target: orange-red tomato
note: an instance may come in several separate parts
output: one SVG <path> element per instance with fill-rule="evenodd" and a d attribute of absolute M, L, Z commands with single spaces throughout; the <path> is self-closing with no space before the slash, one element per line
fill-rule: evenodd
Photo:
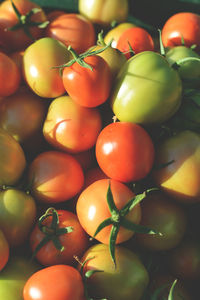
<path fill-rule="evenodd" d="M 0 258 L 1 256 L 0 263 L 0 271 L 4 268 L 8 261 L 10 253 L 9 246 L 4 234 L 2 230 L 0 230 Z"/>
<path fill-rule="evenodd" d="M 113 196 L 116 207 L 120 210 L 125 204 L 135 196 L 133 192 L 124 184 L 118 181 L 106 179 L 102 179 L 94 182 L 82 191 L 77 201 L 76 210 L 79 221 L 82 226 L 87 233 L 92 237 L 100 223 L 111 216 L 107 202 L 107 191 L 110 183 Z M 141 217 L 141 211 L 139 203 L 127 214 L 126 218 L 134 223 L 139 224 Z M 134 232 L 123 227 L 120 227 L 119 231 L 117 236 L 116 243 L 120 243 L 125 241 L 129 239 L 133 236 Z M 95 238 L 99 241 L 108 245 L 111 228 L 111 224 L 101 230 L 96 236 Z"/>
<path fill-rule="evenodd" d="M 31 190 L 34 196 L 39 200 L 43 202 L 50 203 L 62 202 L 70 199 L 80 192 L 84 182 L 84 176 L 82 168 L 76 159 L 72 155 L 58 151 L 47 151 L 39 154 L 32 162 L 29 167 L 29 178 L 31 185 Z"/>
<path fill-rule="evenodd" d="M 2 52 L 0 52 L 0 97 L 3 97 L 8 96 L 16 92 L 19 87 L 21 79 L 21 75 L 20 70 L 15 62 L 8 56 Z"/>
<path fill-rule="evenodd" d="M 46 36 L 56 39 L 62 42 L 67 46 L 71 45 L 71 46 L 77 53 L 81 53 L 85 51 L 90 47 L 94 45 L 96 40 L 95 34 L 95 30 L 93 24 L 86 18 L 83 15 L 74 13 L 68 14 L 70 13 L 66 13 L 60 15 L 50 22 L 46 29 Z"/>

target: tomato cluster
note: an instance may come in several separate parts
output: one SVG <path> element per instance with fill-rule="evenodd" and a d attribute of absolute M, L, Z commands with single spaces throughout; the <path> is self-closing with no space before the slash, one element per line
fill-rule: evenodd
<path fill-rule="evenodd" d="M 152 32 L 128 21 L 128 1 L 99 1 L 79 0 L 78 11 L 73 13 L 62 10 L 49 11 L 28 0 L 4 0 L 0 5 L 0 229 L 0 299 L 13 300 L 94 300 L 100 299 L 115 300 L 195 300 L 199 298 L 200 262 L 199 222 L 200 204 L 200 49 L 200 16 L 189 12 L 177 13 L 168 19 L 161 30 Z M 119 23 L 111 25 L 114 20 Z"/>

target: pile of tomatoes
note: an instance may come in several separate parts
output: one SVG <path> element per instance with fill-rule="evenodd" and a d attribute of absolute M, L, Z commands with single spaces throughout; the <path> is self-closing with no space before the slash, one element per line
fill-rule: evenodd
<path fill-rule="evenodd" d="M 191 12 L 183 12 L 172 15 L 161 29 L 155 29 L 154 33 L 127 21 L 129 10 L 128 1 L 99 1 L 79 0 L 79 11 L 74 13 L 63 10 L 47 11 L 35 3 L 28 0 L 3 0 L 0 6 L 0 225 L 0 299 L 11 300 L 179 300 L 195 300 L 199 298 L 200 262 L 200 116 L 200 16 Z"/>

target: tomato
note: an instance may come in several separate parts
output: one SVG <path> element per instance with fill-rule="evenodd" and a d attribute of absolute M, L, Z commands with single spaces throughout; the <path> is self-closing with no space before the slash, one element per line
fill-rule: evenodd
<path fill-rule="evenodd" d="M 138 243 L 147 249 L 154 251 L 160 251 L 169 250 L 176 247 L 182 239 L 185 233 L 187 224 L 187 220 L 186 215 L 184 210 L 181 206 L 176 203 L 172 201 L 172 199 L 159 191 L 149 193 L 141 203 L 141 212 L 142 214 L 141 225 L 146 226 L 155 230 L 156 230 L 163 235 L 154 235 L 138 234 L 136 235 Z"/>
<path fill-rule="evenodd" d="M 0 128 L 0 158 L 1 156 L 0 165 L 0 186 L 5 185 L 12 185 L 17 183 L 21 177 L 25 169 L 26 165 L 26 160 L 24 152 L 22 148 L 18 142 L 4 130 Z"/>
<path fill-rule="evenodd" d="M 29 139 L 42 129 L 44 119 L 45 119 L 47 108 L 46 103 L 39 97 L 35 94 L 30 91 L 27 87 L 21 87 L 16 93 L 10 96 L 6 97 L 1 100 L 0 113 L 0 127 L 4 129 L 20 143 L 24 143 L 28 139 Z"/>
<path fill-rule="evenodd" d="M 18 190 L 14 188 L 11 188 L 0 191 L 0 228 L 4 233 L 9 245 L 14 246 L 18 246 L 24 243 L 28 237 L 28 236 L 35 221 L 36 215 L 36 205 L 35 201 L 32 196 L 22 191 Z"/>
<path fill-rule="evenodd" d="M 28 278 L 35 272 L 39 269 L 39 266 L 28 258 L 21 255 L 12 255 L 4 269 L 0 272 L 0 299 L 13 300 L 23 300 L 23 288 Z"/>
<path fill-rule="evenodd" d="M 92 168 L 91 168 L 86 171 L 85 173 L 85 177 L 84 188 L 88 187 L 91 184 L 96 181 L 101 179 L 105 179 L 109 177 L 107 176 L 106 175 L 99 166 L 97 166 Z"/>
<path fill-rule="evenodd" d="M 111 46 L 114 48 L 116 48 L 119 38 L 124 31 L 129 28 L 131 28 L 137 26 L 132 23 L 127 22 L 123 22 L 118 24 L 114 27 L 115 28 L 110 29 L 106 34 L 104 38 L 105 43 L 108 44 L 112 41 Z"/>
<path fill-rule="evenodd" d="M 9 245 L 2 230 L 0 230 L 0 258 L 1 256 L 0 265 L 0 271 L 2 271 L 2 270 L 6 265 L 9 259 L 10 252 Z"/>
<path fill-rule="evenodd" d="M 180 45 L 182 45 L 182 40 L 184 40 L 184 45 L 188 47 L 195 45 L 197 46 L 196 50 L 199 51 L 200 47 L 200 17 L 199 15 L 192 12 L 178 12 L 170 17 L 164 24 L 162 30 L 162 40 L 164 47 L 172 47 Z"/>
<path fill-rule="evenodd" d="M 8 56 L 2 52 L 0 52 L 0 76 L 1 80 L 0 85 L 0 97 L 3 97 L 11 95 L 15 93 L 19 87 L 21 79 L 21 76 L 20 71 L 18 67 L 14 61 Z M 3 79 L 7 78 L 6 79 L 6 80 Z"/>
<path fill-rule="evenodd" d="M 87 283 L 89 288 L 90 296 L 95 299 L 100 299 L 105 298 L 111 300 L 120 300 L 124 299 L 129 300 L 137 300 L 142 299 L 142 296 L 147 286 L 149 281 L 149 277 L 148 273 L 143 264 L 135 253 L 125 247 L 119 246 L 116 247 L 116 253 L 117 267 L 115 268 L 111 260 L 108 246 L 103 244 L 96 244 L 88 249 L 84 255 L 81 260 L 83 263 L 86 259 L 87 261 L 84 266 L 83 271 L 85 273 L 91 270 L 97 270 L 103 272 L 97 272 L 92 275 L 87 279 Z"/>
<path fill-rule="evenodd" d="M 23 291 L 23 299 L 26 300 L 84 300 L 84 288 L 82 280 L 80 273 L 76 269 L 68 265 L 60 265 L 56 265 L 44 268 L 36 272 L 31 276 L 29 278 L 26 282 Z"/>
<path fill-rule="evenodd" d="M 200 184 L 199 186 L 200 178 L 200 136 L 199 134 L 189 130 L 181 131 L 175 135 L 167 138 L 159 144 L 156 148 L 156 158 L 155 165 L 159 166 L 167 163 L 168 165 L 162 168 L 157 169 L 154 170 L 153 175 L 155 181 L 158 186 L 164 191 L 180 202 L 184 202 L 189 204 L 200 201 Z"/>
<path fill-rule="evenodd" d="M 82 187 L 84 182 L 84 176 L 82 168 L 76 159 L 72 155 L 58 151 L 45 151 L 36 156 L 35 158 L 29 166 L 29 180 L 31 184 L 31 191 L 35 198 L 43 202 L 47 203 L 51 203 L 62 202 L 68 200 L 78 194 Z"/>
<path fill-rule="evenodd" d="M 111 106 L 114 113 L 120 121 L 130 122 L 144 124 L 161 123 L 170 118 L 178 109 L 181 103 L 182 84 L 177 71 L 170 67 L 170 66 L 166 59 L 158 53 L 151 51 L 145 51 L 135 55 L 126 62 L 119 72 L 111 94 Z"/>
<path fill-rule="evenodd" d="M 43 133 L 46 140 L 53 146 L 58 149 L 73 153 L 77 153 L 91 149 L 95 145 L 97 137 L 102 127 L 101 114 L 97 108 L 89 108 L 81 106 L 76 102 L 69 96 L 64 96 L 56 98 L 52 101 L 49 107 L 43 126 Z"/>
<path fill-rule="evenodd" d="M 86 171 L 93 166 L 93 165 L 96 161 L 94 150 L 94 147 L 93 147 L 88 150 L 77 153 L 73 153 L 73 155 L 78 161 L 82 167 L 84 171 Z"/>
<path fill-rule="evenodd" d="M 76 207 L 76 211 L 79 221 L 81 225 L 88 234 L 93 237 L 96 230 L 99 224 L 103 221 L 111 216 L 107 202 L 107 198 L 106 197 L 109 184 L 109 179 L 102 179 L 94 182 L 83 190 L 80 195 L 77 201 Z M 124 184 L 120 182 L 111 179 L 110 181 L 112 194 L 114 199 L 115 204 L 119 210 L 130 200 L 134 197 L 134 193 Z M 120 243 L 125 241 L 129 239 L 133 236 L 134 232 L 125 228 L 121 226 L 120 227 L 117 237 L 116 243 Z M 103 243 L 108 244 L 111 230 L 111 224 L 101 230 L 95 237 L 99 241 Z M 136 207 L 127 214 L 126 218 L 131 221 L 137 224 L 140 222 L 141 216 L 140 206 L 138 203 Z"/>
<path fill-rule="evenodd" d="M 129 182 L 138 180 L 142 179 L 147 176 L 151 169 L 154 161 L 154 146 L 152 141 L 150 137 L 146 131 L 139 125 L 133 123 L 125 122 L 115 122 L 110 124 L 103 128 L 99 135 L 97 139 L 96 146 L 96 156 L 98 164 L 103 171 L 108 177 L 124 182 Z"/>
<path fill-rule="evenodd" d="M 55 9 L 46 13 L 47 19 L 50 23 L 51 22 L 56 18 L 61 15 L 66 13 L 66 11 L 64 10 L 59 9 Z"/>
<path fill-rule="evenodd" d="M 44 23 L 47 19 L 44 10 L 40 6 L 33 2 L 28 0 L 15 0 L 13 1 L 5 0 L 1 3 L 0 10 L 0 30 L 1 40 L 6 47 L 10 51 L 12 48 L 12 51 L 20 50 L 24 49 L 35 40 L 41 37 L 44 32 L 44 28 L 39 28 L 37 25 L 33 26 L 27 25 L 31 22 L 35 22 Z M 12 1 L 21 15 L 21 22 L 25 22 L 26 26 L 26 30 L 24 29 L 24 25 L 21 24 L 21 27 L 14 30 L 8 30 L 18 24 L 19 24 L 19 20 L 12 6 Z M 31 10 L 35 9 L 39 10 L 33 14 L 30 18 L 27 18 L 27 14 L 29 14 Z M 29 31 L 29 35 L 27 35 L 26 31 Z"/>
<path fill-rule="evenodd" d="M 85 51 L 90 47 L 94 45 L 96 40 L 95 31 L 93 24 L 86 18 L 80 14 L 74 13 L 66 13 L 60 15 L 50 22 L 46 29 L 46 36 L 56 39 L 60 41 L 67 46 L 71 45 L 71 46 L 77 53 L 81 53 Z"/>
<path fill-rule="evenodd" d="M 128 10 L 129 6 L 127 0 L 105 0 L 107 1 L 101 0 L 92 1 L 88 0 L 79 0 L 78 5 L 79 12 L 93 22 L 104 26 L 109 26 L 112 21 L 116 21 L 120 23 L 126 20 L 128 16 Z"/>
<path fill-rule="evenodd" d="M 22 67 L 23 61 L 24 50 L 18 50 L 20 51 L 16 51 L 9 54 L 9 57 L 15 62 L 19 69 L 21 74 L 21 83 L 25 83 L 24 82 Z"/>
<path fill-rule="evenodd" d="M 112 78 L 111 71 L 108 65 L 102 57 L 96 55 L 92 55 L 84 58 L 84 62 L 88 64 L 93 70 L 86 68 L 82 66 L 76 61 L 70 66 L 64 68 L 62 75 L 63 82 L 65 89 L 72 99 L 82 106 L 87 107 L 96 107 L 104 103 L 108 98 L 110 93 L 111 87 L 111 80 Z M 79 88 L 76 87 L 79 86 Z"/>
<path fill-rule="evenodd" d="M 74 258 L 75 255 L 79 257 L 82 256 L 85 251 L 88 247 L 89 241 L 88 237 L 85 232 L 82 228 L 78 220 L 77 216 L 73 213 L 69 211 L 65 210 L 56 210 L 50 209 L 45 212 L 50 215 L 40 223 L 38 222 L 33 229 L 30 235 L 30 246 L 33 253 L 45 237 L 49 237 L 51 239 L 46 244 L 42 246 L 40 250 L 36 252 L 35 256 L 39 262 L 43 265 L 48 266 L 52 265 L 61 264 L 74 265 L 76 262 Z M 58 223 L 53 228 L 52 218 L 57 214 L 58 216 Z M 57 248 L 53 242 L 56 237 L 59 242 L 60 246 L 64 247 L 62 250 Z M 59 235 L 59 229 L 63 228 L 69 227 L 68 231 Z M 51 231 L 48 230 L 51 225 Z"/>
<path fill-rule="evenodd" d="M 30 46 L 26 48 L 23 58 L 23 71 L 26 82 L 28 85 L 38 96 L 46 98 L 52 98 L 60 96 L 64 94 L 65 92 L 61 76 L 60 77 L 59 69 L 52 68 L 65 63 L 69 60 L 70 54 L 65 45 L 59 41 L 48 37 L 44 37 L 31 44 Z"/>
<path fill-rule="evenodd" d="M 130 47 L 131 47 L 135 55 L 136 54 L 145 51 L 153 51 L 154 49 L 154 43 L 153 39 L 149 33 L 144 29 L 140 27 L 132 27 L 127 29 L 121 34 L 117 43 L 116 48 L 123 52 L 127 59 L 129 59 L 133 54 L 133 52 L 131 56 Z"/>

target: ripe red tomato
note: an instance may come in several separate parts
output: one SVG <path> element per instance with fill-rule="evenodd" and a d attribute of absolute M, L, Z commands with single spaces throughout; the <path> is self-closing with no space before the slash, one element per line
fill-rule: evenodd
<path fill-rule="evenodd" d="M 32 275 L 29 278 L 26 282 L 23 291 L 23 299 L 26 300 L 84 300 L 84 288 L 81 276 L 78 270 L 77 270 L 71 266 L 60 264 L 62 265 L 56 265 L 44 268 L 36 272 Z"/>
<path fill-rule="evenodd" d="M 19 87 L 21 79 L 21 74 L 19 69 L 15 62 L 8 56 L 2 52 L 0 52 L 0 97 L 3 97 L 8 96 L 15 93 Z"/>
<path fill-rule="evenodd" d="M 173 15 L 167 20 L 163 26 L 162 31 L 162 40 L 164 47 L 172 47 L 180 45 L 182 45 L 182 38 L 184 41 L 185 46 L 189 47 L 193 45 L 197 46 L 196 50 L 200 51 L 200 16 L 197 14 L 190 12 L 180 12 Z"/>
<path fill-rule="evenodd" d="M 81 53 L 85 51 L 90 47 L 94 45 L 96 40 L 95 34 L 95 30 L 92 22 L 82 15 L 74 13 L 66 13 L 58 16 L 53 20 L 49 24 L 46 29 L 46 36 L 59 40 L 67 46 L 71 45 L 71 46 L 77 53 Z"/>
<path fill-rule="evenodd" d="M 83 185 L 84 181 L 84 176 L 82 168 L 76 159 L 72 155 L 58 151 L 45 151 L 36 156 L 36 157 L 32 162 L 29 167 L 29 178 L 31 185 L 31 190 L 33 194 L 38 200 L 43 202 L 50 203 L 62 202 L 70 199 L 76 195 L 81 189 Z"/>
<path fill-rule="evenodd" d="M 2 230 L 0 230 L 0 258 L 1 256 L 0 265 L 0 271 L 4 268 L 8 261 L 10 253 L 10 251 L 8 243 Z"/>
<path fill-rule="evenodd" d="M 89 243 L 89 240 L 87 235 L 81 226 L 76 215 L 70 211 L 64 210 L 57 210 L 49 209 L 45 212 L 49 214 L 49 216 L 43 220 L 40 227 L 40 221 L 36 224 L 33 230 L 30 235 L 30 246 L 33 253 L 38 246 L 45 237 L 49 237 L 51 239 L 44 245 L 43 245 L 39 251 L 37 251 L 35 256 L 39 262 L 43 265 L 48 266 L 52 265 L 61 264 L 74 265 L 76 262 L 74 255 L 81 257 L 88 247 Z M 53 241 L 56 237 L 63 249 L 57 249 Z M 59 230 L 66 227 L 71 227 L 69 232 L 63 233 L 59 235 Z M 55 214 L 58 216 L 58 223 L 53 227 L 52 219 Z"/>
<path fill-rule="evenodd" d="M 124 182 L 129 182 L 138 180 L 142 179 L 147 176 L 151 169 L 154 161 L 154 146 L 152 140 L 148 134 L 141 126 L 134 123 L 124 122 L 116 122 L 110 124 L 103 128 L 99 135 L 97 139 L 96 146 L 96 155 L 97 161 L 100 167 L 107 176 L 116 180 Z"/>
<path fill-rule="evenodd" d="M 107 202 L 107 192 L 109 185 L 109 179 L 102 179 L 94 182 L 82 191 L 77 201 L 76 210 L 79 221 L 81 225 L 88 234 L 93 237 L 96 230 L 100 223 L 111 216 L 111 214 Z M 118 210 L 122 209 L 125 204 L 135 196 L 133 192 L 124 184 L 118 181 L 110 180 L 111 189 L 116 207 L 118 208 Z M 138 203 L 126 216 L 126 218 L 134 223 L 139 224 L 141 217 L 141 213 L 140 206 Z M 108 244 L 112 225 L 109 225 L 104 228 L 97 234 L 95 238 L 99 241 L 103 243 Z M 134 232 L 124 228 L 121 225 L 117 236 L 116 243 L 120 243 L 125 241 L 129 239 L 133 236 Z"/>
<path fill-rule="evenodd" d="M 149 33 L 144 29 L 140 27 L 133 27 L 126 29 L 120 36 L 118 41 L 117 42 L 116 48 L 123 52 L 127 59 L 131 57 L 133 53 L 130 52 L 130 45 L 133 50 L 135 54 L 139 53 L 143 51 L 154 51 L 154 43 L 153 39 Z"/>
<path fill-rule="evenodd" d="M 84 62 L 90 65 L 93 69 L 86 68 L 82 66 L 77 62 L 74 63 L 70 66 L 63 69 L 62 77 L 64 86 L 67 92 L 71 97 L 75 101 L 82 106 L 87 107 L 95 107 L 100 105 L 104 103 L 108 99 L 110 92 L 111 87 L 112 75 L 110 69 L 108 65 L 102 57 L 95 55 L 84 58 Z"/>

